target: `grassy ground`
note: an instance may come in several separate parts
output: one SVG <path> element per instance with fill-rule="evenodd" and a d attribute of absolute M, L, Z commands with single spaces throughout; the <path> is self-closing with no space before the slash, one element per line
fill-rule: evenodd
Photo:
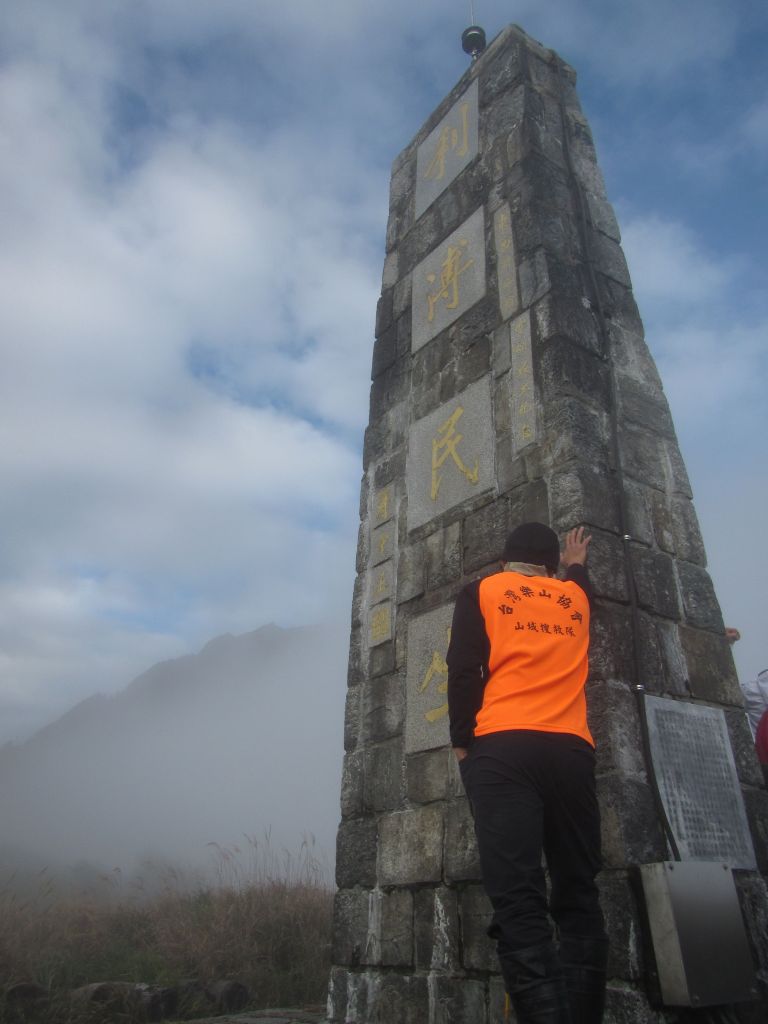
<path fill-rule="evenodd" d="M 101 885 L 81 893 L 65 892 L 43 872 L 31 891 L 28 879 L 8 878 L 0 888 L 0 1023 L 17 1019 L 2 996 L 12 985 L 24 982 L 41 986 L 52 999 L 42 1020 L 74 1023 L 79 1019 L 65 995 L 69 990 L 98 981 L 143 982 L 152 985 L 174 985 L 183 979 L 195 979 L 204 984 L 227 979 L 239 980 L 250 989 L 253 1006 L 305 1005 L 324 1001 L 330 962 L 332 891 L 325 872 L 313 858 L 311 845 L 305 843 L 298 858 L 278 855 L 251 842 L 241 850 L 218 848 L 218 876 L 213 882 L 189 884 L 179 873 L 166 868 L 162 882 L 123 884 L 118 873 L 103 878 Z"/>

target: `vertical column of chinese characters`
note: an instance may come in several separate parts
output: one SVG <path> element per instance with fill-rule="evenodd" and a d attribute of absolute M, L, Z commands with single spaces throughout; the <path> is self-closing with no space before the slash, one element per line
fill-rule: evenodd
<path fill-rule="evenodd" d="M 370 518 L 371 524 L 371 533 L 369 581 L 369 646 L 373 647 L 392 639 L 392 599 L 394 588 L 394 561 L 397 543 L 394 492 L 394 484 L 389 485 L 374 491 Z"/>
<path fill-rule="evenodd" d="M 527 311 L 512 321 L 510 329 L 512 398 L 512 429 L 514 446 L 519 449 L 535 441 L 537 437 L 535 395 L 534 388 L 531 336 L 530 313 Z"/>

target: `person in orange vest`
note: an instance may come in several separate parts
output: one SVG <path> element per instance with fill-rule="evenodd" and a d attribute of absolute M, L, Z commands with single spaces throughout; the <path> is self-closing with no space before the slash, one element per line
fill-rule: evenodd
<path fill-rule="evenodd" d="M 594 742 L 587 724 L 585 689 L 587 674 L 592 587 L 585 567 L 590 539 L 581 526 L 567 533 L 562 554 L 556 533 L 543 523 L 524 523 L 511 532 L 505 545 L 501 571 L 465 586 L 456 601 L 447 660 L 450 737 L 473 814 L 483 881 L 494 911 L 489 936 L 495 939 L 504 981 L 519 1024 L 597 1024 L 602 1020 L 608 946 L 595 878 L 601 866 L 599 810 L 594 777 Z M 541 853 L 546 859 L 551 885 L 548 901 Z M 553 939 L 550 916 L 557 926 L 557 944 Z M 554 576 L 561 565 L 564 578 Z"/>

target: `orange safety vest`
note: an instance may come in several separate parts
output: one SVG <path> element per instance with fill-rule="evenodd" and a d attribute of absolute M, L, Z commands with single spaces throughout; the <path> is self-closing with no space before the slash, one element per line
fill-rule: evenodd
<path fill-rule="evenodd" d="M 590 611 L 586 594 L 576 582 L 540 576 L 531 577 L 513 572 L 502 572 L 483 579 L 479 585 L 479 603 L 490 645 L 489 677 L 485 685 L 482 705 L 477 714 L 475 736 L 507 730 L 520 729 L 575 734 L 595 746 L 587 724 L 584 687 L 587 679 Z"/>

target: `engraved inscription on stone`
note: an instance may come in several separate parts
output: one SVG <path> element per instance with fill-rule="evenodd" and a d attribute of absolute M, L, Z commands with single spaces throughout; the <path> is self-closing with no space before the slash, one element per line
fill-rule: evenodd
<path fill-rule="evenodd" d="M 486 285 L 484 211 L 481 206 L 469 218 L 414 269 L 412 293 L 412 351 L 416 351 L 455 321 L 485 295 Z"/>
<path fill-rule="evenodd" d="M 476 79 L 419 147 L 417 153 L 417 177 L 415 193 L 415 218 L 417 219 L 474 158 L 478 152 L 478 83 Z"/>
<path fill-rule="evenodd" d="M 391 598 L 393 591 L 393 562 L 391 559 L 376 566 L 370 570 L 370 603 L 374 605 Z"/>
<path fill-rule="evenodd" d="M 512 433 L 515 450 L 519 450 L 535 441 L 537 437 L 531 335 L 530 312 L 526 311 L 514 320 L 510 326 L 512 396 Z"/>
<path fill-rule="evenodd" d="M 379 526 L 393 517 L 394 513 L 394 485 L 390 484 L 374 492 L 373 500 L 372 521 L 374 526 Z"/>
<path fill-rule="evenodd" d="M 407 652 L 405 752 L 409 753 L 443 746 L 449 743 L 447 691 L 448 668 L 446 661 L 453 611 L 453 603 L 410 620 L 408 625 Z"/>
<path fill-rule="evenodd" d="M 392 609 L 391 602 L 387 602 L 374 606 L 370 609 L 369 616 L 369 646 L 373 647 L 392 639 Z"/>
<path fill-rule="evenodd" d="M 647 695 L 649 732 L 653 762 L 663 803 L 683 859 L 723 862 L 734 868 L 755 869 L 756 862 L 723 710 Z"/>
<path fill-rule="evenodd" d="M 395 530 L 394 523 L 387 523 L 379 527 L 375 527 L 372 531 L 371 536 L 370 565 L 374 566 L 388 559 L 392 558 L 394 552 Z"/>
<path fill-rule="evenodd" d="M 514 242 L 509 204 L 506 203 L 494 213 L 494 240 L 497 262 L 497 272 L 500 310 L 503 320 L 508 319 L 517 312 L 519 305 L 519 297 Z"/>
<path fill-rule="evenodd" d="M 410 429 L 406 472 L 408 501 L 408 528 L 413 529 L 467 499 L 479 495 L 494 485 L 494 440 L 491 407 L 490 381 L 487 377 L 471 385 L 452 400 L 415 423 Z"/>

